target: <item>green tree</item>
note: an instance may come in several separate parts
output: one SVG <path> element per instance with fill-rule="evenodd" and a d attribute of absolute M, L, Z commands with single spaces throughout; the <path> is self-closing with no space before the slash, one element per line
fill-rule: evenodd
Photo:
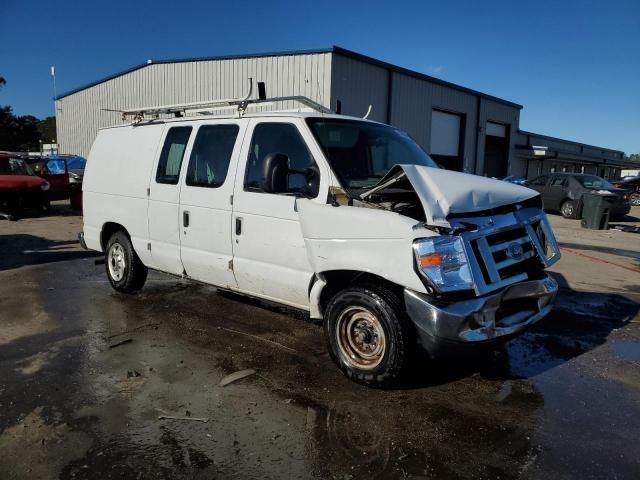
<path fill-rule="evenodd" d="M 38 121 L 38 128 L 39 138 L 42 143 L 52 143 L 52 140 L 57 140 L 56 131 L 56 124 L 55 117 L 50 116 L 46 118 Z"/>
<path fill-rule="evenodd" d="M 40 121 L 36 118 L 30 115 L 24 116 L 15 116 L 10 106 L 0 106 L 0 150 L 17 151 L 39 151 L 39 136 L 38 125 Z"/>

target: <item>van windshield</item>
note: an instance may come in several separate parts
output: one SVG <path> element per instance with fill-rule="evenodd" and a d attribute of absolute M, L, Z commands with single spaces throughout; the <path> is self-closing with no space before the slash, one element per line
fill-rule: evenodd
<path fill-rule="evenodd" d="M 311 130 L 343 187 L 351 189 L 369 189 L 378 183 L 395 164 L 413 164 L 438 168 L 436 163 L 406 133 L 386 125 L 354 120 L 323 118 L 307 118 Z"/>

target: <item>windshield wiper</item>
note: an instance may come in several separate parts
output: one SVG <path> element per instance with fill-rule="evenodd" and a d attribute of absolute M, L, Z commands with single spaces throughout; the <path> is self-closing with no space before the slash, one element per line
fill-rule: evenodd
<path fill-rule="evenodd" d="M 373 194 L 394 184 L 398 182 L 406 177 L 406 174 L 403 170 L 401 173 L 380 184 L 377 185 L 369 190 L 366 191 L 359 196 L 361 200 L 363 200 Z"/>

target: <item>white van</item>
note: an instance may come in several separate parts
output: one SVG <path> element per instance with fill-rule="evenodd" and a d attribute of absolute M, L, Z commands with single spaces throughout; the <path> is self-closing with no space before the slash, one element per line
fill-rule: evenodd
<path fill-rule="evenodd" d="M 193 279 L 224 289 L 306 310 L 313 319 L 323 319 L 326 341 L 333 360 L 354 381 L 373 386 L 388 386 L 397 380 L 410 360 L 413 347 L 418 345 L 434 356 L 459 346 L 484 345 L 509 338 L 549 313 L 558 284 L 543 271 L 561 255 L 536 192 L 514 184 L 441 169 L 406 133 L 385 124 L 321 112 L 282 112 L 251 114 L 226 117 L 208 115 L 149 120 L 100 130 L 88 158 L 83 185 L 84 223 L 81 241 L 87 248 L 105 253 L 107 276 L 115 290 L 130 293 L 142 288 L 149 268 Z"/>

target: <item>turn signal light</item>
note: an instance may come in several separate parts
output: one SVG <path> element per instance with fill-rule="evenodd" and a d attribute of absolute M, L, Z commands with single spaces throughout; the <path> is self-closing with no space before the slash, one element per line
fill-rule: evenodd
<path fill-rule="evenodd" d="M 421 268 L 434 267 L 439 267 L 442 263 L 442 256 L 438 253 L 431 253 L 431 254 L 420 256 L 419 263 Z"/>

